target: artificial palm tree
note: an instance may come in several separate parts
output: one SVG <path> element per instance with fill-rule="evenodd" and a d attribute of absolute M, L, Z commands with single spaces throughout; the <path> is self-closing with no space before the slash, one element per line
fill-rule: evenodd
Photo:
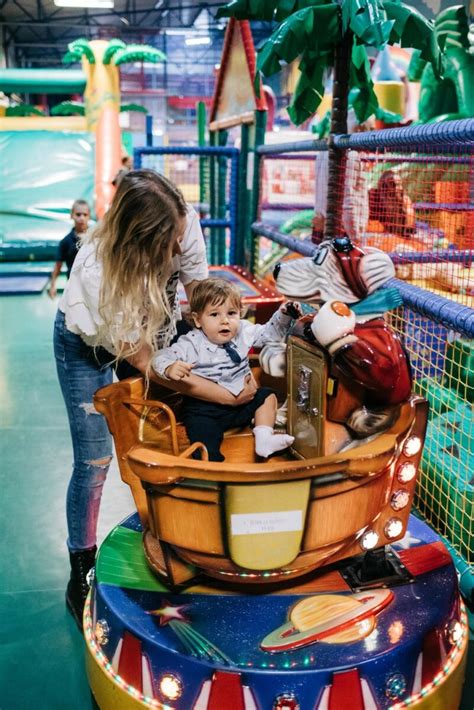
<path fill-rule="evenodd" d="M 299 69 L 301 74 L 288 110 L 291 119 L 297 126 L 313 115 L 322 100 L 325 82 L 329 69 L 334 68 L 333 94 L 329 151 L 328 208 L 325 229 L 326 238 L 332 238 L 342 234 L 342 205 L 345 174 L 346 151 L 334 147 L 333 135 L 347 132 L 348 95 L 351 90 L 354 97 L 352 104 L 358 121 L 362 122 L 377 111 L 378 103 L 371 78 L 366 46 L 380 50 L 387 44 L 399 43 L 405 47 L 413 47 L 420 50 L 422 58 L 431 63 L 436 74 L 441 72 L 441 56 L 433 32 L 433 24 L 417 11 L 395 0 L 264 0 L 233 0 L 218 12 L 220 16 L 231 16 L 240 20 L 248 19 L 280 22 L 280 24 L 260 50 L 256 68 L 268 77 L 282 69 L 282 63 L 289 63 L 300 57 Z"/>
<path fill-rule="evenodd" d="M 50 112 L 51 116 L 67 116 L 74 115 L 85 116 L 85 104 L 80 102 L 72 101 L 63 101 L 52 108 Z M 138 104 L 132 103 L 128 103 L 124 104 L 120 104 L 120 113 L 127 112 L 136 112 L 146 114 L 148 113 L 148 109 Z"/>
<path fill-rule="evenodd" d="M 102 217 L 111 202 L 115 189 L 112 182 L 120 167 L 121 151 L 121 135 L 119 123 L 119 114 L 121 110 L 144 110 L 134 104 L 120 105 L 120 80 L 118 67 L 124 63 L 142 61 L 158 63 L 165 61 L 165 55 L 159 50 L 147 45 L 127 45 L 119 39 L 105 40 L 96 40 L 78 39 L 68 45 L 68 52 L 64 58 L 65 63 L 81 61 L 87 80 L 84 98 L 85 115 L 88 129 L 96 134 L 96 215 Z M 69 105 L 69 111 L 80 110 L 79 106 Z"/>

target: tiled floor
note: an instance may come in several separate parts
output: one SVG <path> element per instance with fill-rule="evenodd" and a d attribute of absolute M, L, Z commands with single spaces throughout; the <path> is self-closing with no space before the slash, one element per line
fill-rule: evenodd
<path fill-rule="evenodd" d="M 92 706 L 83 663 L 83 640 L 64 607 L 64 591 L 68 576 L 64 498 L 70 469 L 71 451 L 66 415 L 56 378 L 51 339 L 56 305 L 44 296 L 0 297 L 0 320 L 2 336 L 0 346 L 0 446 L 2 506 L 0 525 L 1 554 L 0 577 L 0 710 L 90 710 Z M 113 466 L 106 484 L 101 511 L 100 540 L 119 521 L 133 509 L 128 488 L 120 482 L 117 469 Z M 465 695 L 463 710 L 474 710 L 474 675 L 471 670 L 470 686 Z M 474 667 L 474 655 L 471 648 L 471 660 Z"/>

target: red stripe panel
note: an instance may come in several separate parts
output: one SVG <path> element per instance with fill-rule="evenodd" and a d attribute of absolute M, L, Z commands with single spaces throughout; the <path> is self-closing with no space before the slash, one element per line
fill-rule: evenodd
<path fill-rule="evenodd" d="M 240 674 L 218 671 L 214 674 L 213 678 L 207 710 L 245 710 L 244 700 Z"/>
<path fill-rule="evenodd" d="M 432 629 L 425 637 L 423 643 L 422 676 L 422 680 L 421 681 L 422 687 L 431 682 L 440 669 L 442 660 L 441 655 L 440 641 L 441 641 L 438 630 Z"/>
<path fill-rule="evenodd" d="M 352 710 L 364 710 L 364 705 L 361 687 L 358 670 L 355 669 L 334 674 L 329 699 L 328 710 L 342 710 L 345 708 Z"/>
<path fill-rule="evenodd" d="M 437 542 L 410 548 L 406 550 L 397 551 L 398 556 L 411 574 L 415 576 L 437 569 L 451 563 L 452 561 L 448 551 L 441 541 Z"/>
<path fill-rule="evenodd" d="M 124 632 L 123 641 L 119 662 L 118 673 L 123 680 L 141 692 L 142 692 L 141 650 L 141 641 L 128 632 Z"/>

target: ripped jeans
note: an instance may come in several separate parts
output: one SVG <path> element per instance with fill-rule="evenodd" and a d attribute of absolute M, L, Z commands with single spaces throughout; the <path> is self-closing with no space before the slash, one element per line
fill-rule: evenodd
<path fill-rule="evenodd" d="M 98 349 L 94 352 L 93 348 L 85 344 L 81 337 L 69 331 L 66 327 L 64 314 L 58 310 L 54 328 L 54 350 L 58 376 L 68 415 L 74 455 L 73 469 L 67 492 L 66 509 L 68 532 L 68 547 L 70 551 L 84 550 L 92 547 L 96 544 L 96 533 L 100 502 L 104 483 L 112 457 L 112 441 L 105 418 L 94 409 L 93 402 L 93 394 L 100 388 L 113 382 L 112 356 L 104 350 Z"/>

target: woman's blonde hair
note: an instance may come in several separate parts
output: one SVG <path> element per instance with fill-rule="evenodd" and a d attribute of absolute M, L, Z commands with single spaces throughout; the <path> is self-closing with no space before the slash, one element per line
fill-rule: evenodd
<path fill-rule="evenodd" d="M 97 243 L 97 253 L 103 269 L 100 293 L 99 311 L 109 340 L 113 346 L 117 359 L 127 357 L 137 352 L 146 344 L 154 351 L 154 341 L 158 332 L 172 317 L 172 307 L 166 295 L 166 286 L 171 274 L 172 258 L 187 210 L 185 201 L 179 189 L 164 177 L 151 170 L 142 169 L 129 171 L 120 183 L 109 210 L 94 232 L 93 238 Z"/>

